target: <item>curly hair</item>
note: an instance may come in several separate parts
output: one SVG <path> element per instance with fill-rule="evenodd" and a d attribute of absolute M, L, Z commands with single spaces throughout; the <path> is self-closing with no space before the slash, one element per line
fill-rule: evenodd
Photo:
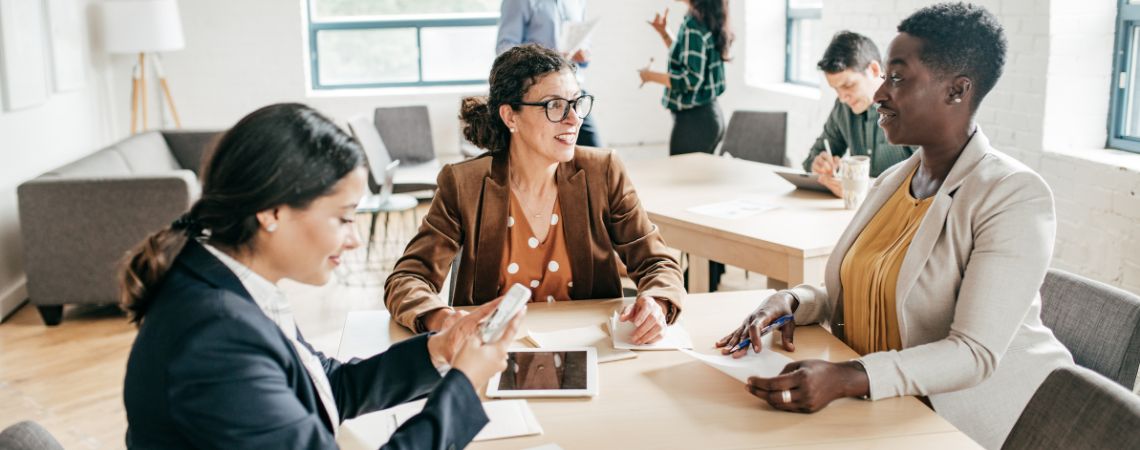
<path fill-rule="evenodd" d="M 1003 28 L 994 15 L 980 5 L 960 3 L 941 3 L 920 9 L 901 22 L 896 30 L 924 40 L 920 60 L 941 77 L 967 76 L 973 81 L 976 93 L 970 107 L 976 109 L 982 100 L 996 84 L 1002 74 L 1006 59 L 1007 43 Z"/>
<path fill-rule="evenodd" d="M 728 11 L 728 0 L 692 0 L 692 15 L 713 34 L 715 47 L 723 61 L 730 61 L 729 51 L 734 40 L 735 36 L 729 24 Z"/>
<path fill-rule="evenodd" d="M 463 123 L 463 135 L 471 143 L 492 153 L 509 150 L 510 132 L 498 113 L 500 106 L 506 104 L 518 111 L 518 104 L 541 76 L 566 70 L 573 72 L 576 67 L 555 51 L 535 44 L 526 44 L 511 48 L 497 57 L 493 64 L 489 78 L 490 96 L 473 96 L 462 99 L 459 117 Z"/>
<path fill-rule="evenodd" d="M 826 49 L 823 56 L 817 64 L 818 69 L 829 74 L 836 74 L 848 69 L 858 72 L 862 72 L 867 69 L 872 62 L 882 63 L 879 49 L 871 39 L 863 35 L 850 31 L 844 30 L 836 33 Z"/>

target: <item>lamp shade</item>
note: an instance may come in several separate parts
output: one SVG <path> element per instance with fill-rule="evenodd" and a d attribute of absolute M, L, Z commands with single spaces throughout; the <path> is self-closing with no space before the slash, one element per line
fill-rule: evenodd
<path fill-rule="evenodd" d="M 184 48 L 184 40 L 178 7 L 176 0 L 109 0 L 102 3 L 102 20 L 105 49 L 111 53 L 125 53 L 158 52 L 176 50 Z"/>

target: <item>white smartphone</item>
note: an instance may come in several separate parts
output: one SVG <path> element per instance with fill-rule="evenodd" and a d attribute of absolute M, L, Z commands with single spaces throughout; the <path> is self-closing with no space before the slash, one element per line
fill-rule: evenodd
<path fill-rule="evenodd" d="M 510 288 L 501 302 L 496 309 L 486 321 L 482 324 L 482 339 L 484 343 L 497 341 L 501 336 L 506 326 L 525 306 L 532 294 L 530 289 L 518 283 L 514 283 Z"/>

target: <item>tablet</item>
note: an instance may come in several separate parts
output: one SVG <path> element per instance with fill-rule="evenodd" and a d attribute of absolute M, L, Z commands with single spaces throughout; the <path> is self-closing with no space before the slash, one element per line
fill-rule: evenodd
<path fill-rule="evenodd" d="M 828 193 L 832 193 L 826 186 L 819 182 L 817 174 L 811 173 L 788 172 L 776 171 L 775 173 L 800 189 L 804 189 Z"/>
<path fill-rule="evenodd" d="M 596 349 L 591 347 L 543 348 L 538 349 L 522 348 L 508 350 L 507 369 L 491 378 L 488 384 L 487 396 L 493 398 L 550 397 L 592 397 L 598 394 L 598 366 Z"/>

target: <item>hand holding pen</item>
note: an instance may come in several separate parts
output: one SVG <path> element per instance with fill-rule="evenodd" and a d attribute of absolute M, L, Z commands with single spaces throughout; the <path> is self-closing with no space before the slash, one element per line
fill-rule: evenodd
<path fill-rule="evenodd" d="M 794 320 L 794 316 L 790 314 L 781 317 L 763 327 L 759 333 L 760 338 L 788 322 Z M 752 344 L 752 337 L 746 337 L 726 353 L 732 354 L 746 349 Z"/>
<path fill-rule="evenodd" d="M 652 65 L 654 61 L 654 57 L 651 57 L 648 64 L 642 69 L 638 71 L 641 77 L 641 82 L 639 86 L 639 89 L 643 87 L 647 83 L 648 79 L 647 78 L 646 73 L 649 72 Z"/>

